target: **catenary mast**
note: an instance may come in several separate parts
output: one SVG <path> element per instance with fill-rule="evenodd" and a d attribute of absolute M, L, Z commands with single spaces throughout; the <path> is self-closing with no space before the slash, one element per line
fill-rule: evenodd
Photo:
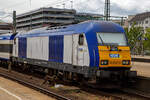
<path fill-rule="evenodd" d="M 110 0 L 105 0 L 105 8 L 104 12 L 105 20 L 108 21 L 110 20 Z"/>

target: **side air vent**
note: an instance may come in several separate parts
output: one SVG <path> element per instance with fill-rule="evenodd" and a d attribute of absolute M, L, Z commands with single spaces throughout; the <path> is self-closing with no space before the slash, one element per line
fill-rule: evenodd
<path fill-rule="evenodd" d="M 64 26 L 59 26 L 57 27 L 48 27 L 47 30 L 51 30 L 62 29 L 67 28 Z"/>

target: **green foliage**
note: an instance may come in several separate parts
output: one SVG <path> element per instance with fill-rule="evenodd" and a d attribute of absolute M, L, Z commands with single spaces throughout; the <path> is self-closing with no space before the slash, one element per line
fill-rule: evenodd
<path fill-rule="evenodd" d="M 142 32 L 143 29 L 140 27 L 135 27 L 135 23 L 131 26 L 130 30 L 126 29 L 125 30 L 128 38 L 128 42 L 129 42 L 131 50 L 132 50 L 136 48 L 139 52 L 140 47 L 137 46 L 137 45 L 140 41 L 140 40 L 142 37 L 143 30 Z"/>
<path fill-rule="evenodd" d="M 150 28 L 147 28 L 146 30 L 146 34 L 144 36 L 145 40 L 144 41 L 144 48 L 145 50 L 149 50 L 150 52 Z"/>
<path fill-rule="evenodd" d="M 128 38 L 128 42 L 129 42 L 132 53 L 134 52 L 134 54 L 141 54 L 142 50 L 142 44 L 143 46 L 144 51 L 146 54 L 150 54 L 150 28 L 148 28 L 147 27 L 146 32 L 144 35 L 143 28 L 139 27 L 135 27 L 135 22 L 131 27 L 129 31 L 128 28 L 125 28 L 126 33 Z"/>

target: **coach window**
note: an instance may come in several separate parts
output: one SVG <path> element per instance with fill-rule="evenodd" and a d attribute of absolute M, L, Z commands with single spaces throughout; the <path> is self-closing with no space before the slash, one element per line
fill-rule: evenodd
<path fill-rule="evenodd" d="M 84 36 L 85 35 L 81 34 L 79 36 L 79 42 L 78 40 L 79 45 L 83 45 L 84 43 Z"/>

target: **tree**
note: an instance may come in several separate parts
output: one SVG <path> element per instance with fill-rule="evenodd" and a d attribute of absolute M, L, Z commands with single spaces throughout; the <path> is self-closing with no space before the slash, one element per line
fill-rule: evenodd
<path fill-rule="evenodd" d="M 146 30 L 146 34 L 144 36 L 144 47 L 145 51 L 150 52 L 150 28 L 147 28 Z"/>
<path fill-rule="evenodd" d="M 141 50 L 142 52 L 141 47 L 141 41 L 143 37 L 143 28 L 139 27 L 135 27 L 135 23 L 136 24 L 135 22 L 128 31 L 128 29 L 125 29 L 128 39 L 128 40 L 132 53 L 137 54 L 141 54 Z"/>

